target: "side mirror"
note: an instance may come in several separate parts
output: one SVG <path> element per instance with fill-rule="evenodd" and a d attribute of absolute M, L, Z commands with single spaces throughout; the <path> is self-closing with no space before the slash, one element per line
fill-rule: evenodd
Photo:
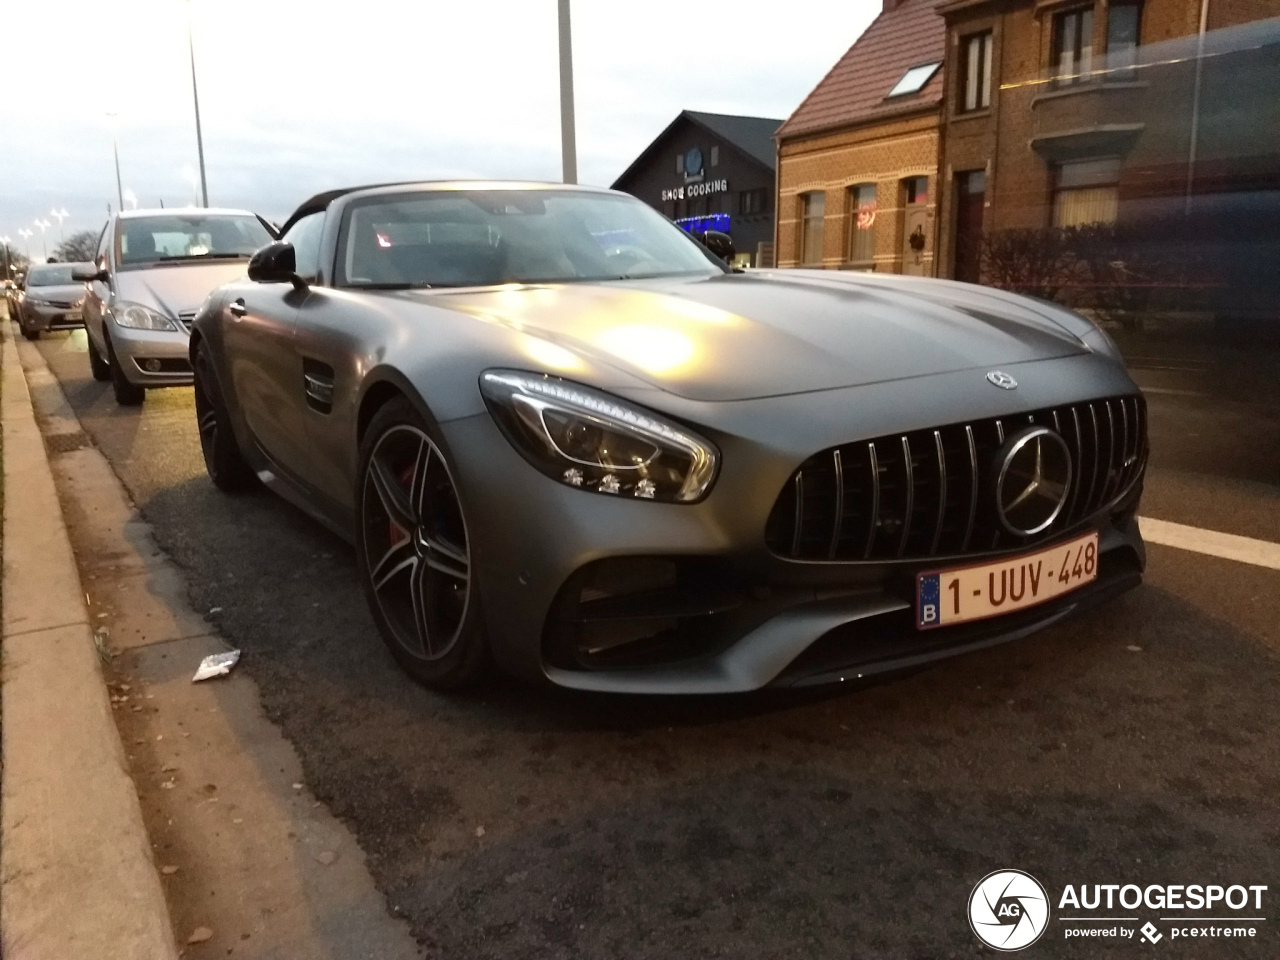
<path fill-rule="evenodd" d="M 254 253 L 249 262 L 247 272 L 250 280 L 261 283 L 279 283 L 288 282 L 300 289 L 305 288 L 306 284 L 296 273 L 296 253 L 292 244 L 281 241 L 275 241 L 260 248 Z"/>
<path fill-rule="evenodd" d="M 709 230 L 702 235 L 703 243 L 710 252 L 720 259 L 727 263 L 731 263 L 735 255 L 734 243 L 729 235 L 719 231 Z"/>
<path fill-rule="evenodd" d="M 86 282 L 107 281 L 107 274 L 105 270 L 100 270 L 96 264 L 92 263 L 77 263 L 72 266 L 71 275 L 73 280 L 79 282 Z"/>

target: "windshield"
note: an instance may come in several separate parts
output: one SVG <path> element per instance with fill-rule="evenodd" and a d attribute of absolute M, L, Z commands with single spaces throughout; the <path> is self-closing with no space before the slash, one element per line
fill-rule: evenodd
<path fill-rule="evenodd" d="M 121 220 L 118 261 L 122 266 L 151 264 L 177 260 L 225 259 L 246 258 L 273 238 L 257 217 L 245 215 L 223 215 L 198 213 L 145 217 Z"/>
<path fill-rule="evenodd" d="M 486 285 L 505 283 L 565 282 L 676 275 L 714 275 L 722 272 L 693 240 L 646 205 L 630 197 L 574 191 L 529 190 L 447 191 L 378 197 L 352 204 L 339 248 L 339 286 L 391 288 Z"/>
<path fill-rule="evenodd" d="M 71 274 L 72 268 L 70 264 L 54 266 L 38 266 L 31 269 L 27 279 L 27 287 L 70 285 L 76 283 Z"/>

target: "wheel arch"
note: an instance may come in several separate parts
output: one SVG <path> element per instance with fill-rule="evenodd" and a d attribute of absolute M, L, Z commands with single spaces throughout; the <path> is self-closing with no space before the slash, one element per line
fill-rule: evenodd
<path fill-rule="evenodd" d="M 403 398 L 432 423 L 437 423 L 436 418 L 418 391 L 404 374 L 392 367 L 382 367 L 371 371 L 362 390 L 357 410 L 355 439 L 357 450 L 362 443 L 368 427 L 379 410 L 388 403 L 398 398 Z"/>

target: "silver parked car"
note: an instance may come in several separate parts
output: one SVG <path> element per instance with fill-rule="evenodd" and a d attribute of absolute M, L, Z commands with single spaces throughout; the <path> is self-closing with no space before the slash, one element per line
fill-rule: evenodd
<path fill-rule="evenodd" d="M 190 321 L 208 294 L 221 285 L 244 275 L 250 254 L 273 238 L 274 232 L 265 220 L 248 211 L 199 208 L 125 211 L 111 216 L 99 240 L 96 262 L 73 271 L 73 276 L 87 284 L 83 315 L 93 378 L 111 381 L 117 401 L 124 405 L 141 404 L 147 388 L 190 384 L 192 376 L 187 356 Z"/>
<path fill-rule="evenodd" d="M 301 206 L 240 280 L 221 289 L 200 310 L 191 337 L 196 415 L 208 472 L 224 491 L 265 483 L 350 539 L 375 621 L 396 659 L 419 681 L 445 688 L 475 680 L 490 660 L 518 675 L 578 689 L 638 693 L 711 693 L 851 680 L 1017 639 L 1140 583 L 1146 553 L 1135 517 L 1147 458 L 1146 403 L 1107 335 L 1088 320 L 1055 305 L 979 286 L 913 277 L 814 270 L 734 271 L 635 197 L 587 187 L 463 182 L 382 186 L 321 194 Z"/>
<path fill-rule="evenodd" d="M 78 328 L 81 324 L 83 303 L 85 292 L 83 284 L 73 279 L 73 269 L 91 268 L 92 264 L 53 263 L 32 266 L 13 301 L 16 307 L 15 316 L 25 337 L 34 341 L 46 330 Z"/>

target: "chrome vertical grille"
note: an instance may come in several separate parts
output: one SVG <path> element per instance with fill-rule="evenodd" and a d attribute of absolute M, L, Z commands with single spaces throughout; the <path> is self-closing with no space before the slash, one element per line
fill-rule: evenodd
<path fill-rule="evenodd" d="M 791 559 L 821 561 L 912 559 L 1016 548 L 1055 537 L 1093 517 L 1129 491 L 1144 470 L 1147 448 L 1145 403 L 1139 395 L 1101 399 L 1018 415 L 960 423 L 841 445 L 808 458 L 793 475 L 776 502 L 766 529 L 766 543 L 775 554 Z M 1050 529 L 1035 537 L 1014 537 L 997 522 L 994 506 L 995 457 L 1005 438 L 1026 425 L 1047 426 L 1062 436 L 1073 456 L 1073 477 L 1065 508 Z"/>

